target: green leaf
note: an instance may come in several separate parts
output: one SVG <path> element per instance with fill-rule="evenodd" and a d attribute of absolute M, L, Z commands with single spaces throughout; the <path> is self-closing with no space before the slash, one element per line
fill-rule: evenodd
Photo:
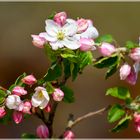
<path fill-rule="evenodd" d="M 21 86 L 23 84 L 21 80 L 23 78 L 28 74 L 24 73 L 18 77 L 15 82 L 15 85 L 17 85 Z"/>
<path fill-rule="evenodd" d="M 127 41 L 125 47 L 129 49 L 135 48 L 140 46 L 139 45 L 131 41 Z"/>
<path fill-rule="evenodd" d="M 72 90 L 71 88 L 70 90 L 70 88 L 66 86 L 62 86 L 61 89 L 64 93 L 64 96 L 63 101 L 67 103 L 73 103 L 74 101 L 74 94 Z"/>
<path fill-rule="evenodd" d="M 114 64 L 110 66 L 106 73 L 105 78 L 106 79 L 107 79 L 114 74 L 117 70 L 119 66 L 121 61 L 120 57 L 118 57 L 118 58 Z"/>
<path fill-rule="evenodd" d="M 47 19 L 53 19 L 55 15 L 57 12 L 53 11 L 48 17 Z"/>
<path fill-rule="evenodd" d="M 0 105 L 3 104 L 7 95 L 8 94 L 4 91 L 0 89 Z"/>
<path fill-rule="evenodd" d="M 73 50 L 67 49 L 65 47 L 64 51 L 63 49 L 61 54 L 60 54 L 62 58 L 65 58 L 72 62 L 73 62 L 77 63 L 78 61 L 78 57 Z"/>
<path fill-rule="evenodd" d="M 112 106 L 108 113 L 108 118 L 107 116 L 109 123 L 112 123 L 120 119 L 125 113 L 125 112 L 122 107 L 121 105 L 117 104 L 116 104 Z"/>
<path fill-rule="evenodd" d="M 52 50 L 51 46 L 49 44 L 45 44 L 44 48 L 45 52 L 51 61 L 53 62 L 57 60 L 57 54 L 58 52 L 54 50 Z"/>
<path fill-rule="evenodd" d="M 118 65 L 117 64 L 112 66 L 111 66 L 106 73 L 105 78 L 106 79 L 108 79 L 110 77 L 117 71 Z"/>
<path fill-rule="evenodd" d="M 112 95 L 110 96 L 116 97 L 120 99 L 124 99 L 124 100 L 128 98 L 130 98 L 130 93 L 128 89 L 123 87 L 115 87 L 113 88 L 109 88 L 106 93 L 106 95 Z"/>
<path fill-rule="evenodd" d="M 72 73 L 72 81 L 76 80 L 77 77 L 79 73 L 80 69 L 78 64 L 76 63 L 74 63 L 74 67 Z"/>
<path fill-rule="evenodd" d="M 115 87 L 113 88 L 109 88 L 106 93 L 106 95 L 110 95 L 117 98 L 125 100 L 129 98 L 131 98 L 130 95 L 130 93 L 128 89 L 124 87 Z"/>
<path fill-rule="evenodd" d="M 114 40 L 112 36 L 113 35 L 107 34 L 105 35 L 100 36 L 94 41 L 98 43 L 105 42 L 112 43 Z"/>
<path fill-rule="evenodd" d="M 114 132 L 118 132 L 128 127 L 129 121 L 133 118 L 131 116 L 127 116 L 127 115 L 122 119 L 121 119 L 117 125 L 110 131 Z"/>
<path fill-rule="evenodd" d="M 94 63 L 94 67 L 98 68 L 102 68 L 109 67 L 116 63 L 118 61 L 119 57 L 119 56 L 115 54 L 109 57 L 104 57 L 100 59 L 96 62 Z"/>
<path fill-rule="evenodd" d="M 63 64 L 65 77 L 70 77 L 71 75 L 71 69 L 70 71 L 71 67 L 70 69 L 71 65 L 71 62 L 69 60 L 65 59 L 63 59 Z"/>
<path fill-rule="evenodd" d="M 52 65 L 51 68 L 50 67 L 47 73 L 44 77 L 43 79 L 45 82 L 50 81 L 58 80 L 56 79 L 59 78 L 62 74 L 62 68 L 60 64 L 55 63 L 55 64 Z"/>
<path fill-rule="evenodd" d="M 54 88 L 50 82 L 47 82 L 46 85 L 46 89 L 48 93 L 48 94 L 52 94 L 54 92 Z"/>
<path fill-rule="evenodd" d="M 84 67 L 88 65 L 92 64 L 93 57 L 91 51 L 87 51 L 89 52 L 80 52 L 79 57 L 79 67 L 82 71 Z"/>
<path fill-rule="evenodd" d="M 31 138 L 37 138 L 35 135 L 27 133 L 23 133 L 21 136 L 21 138 L 28 138 L 26 139 Z"/>

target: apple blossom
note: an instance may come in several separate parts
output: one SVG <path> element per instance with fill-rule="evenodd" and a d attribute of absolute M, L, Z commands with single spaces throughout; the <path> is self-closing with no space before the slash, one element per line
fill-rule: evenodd
<path fill-rule="evenodd" d="M 4 107 L 0 107 L 0 118 L 2 118 L 6 115 L 6 111 L 5 111 Z"/>
<path fill-rule="evenodd" d="M 132 48 L 130 54 L 129 53 L 130 58 L 137 62 L 140 62 L 140 47 L 136 48 Z"/>
<path fill-rule="evenodd" d="M 67 16 L 66 12 L 60 12 L 56 14 L 55 13 L 54 20 L 58 25 L 63 26 L 66 22 Z"/>
<path fill-rule="evenodd" d="M 137 72 L 133 69 L 135 68 L 132 68 L 130 73 L 127 77 L 126 80 L 129 84 L 134 85 L 136 84 L 137 78 Z"/>
<path fill-rule="evenodd" d="M 32 75 L 29 75 L 25 77 L 22 79 L 22 82 L 28 85 L 32 85 L 36 83 L 37 82 L 36 78 Z"/>
<path fill-rule="evenodd" d="M 22 104 L 24 104 L 22 111 L 24 113 L 31 114 L 31 112 L 30 111 L 32 106 L 30 101 L 26 101 Z"/>
<path fill-rule="evenodd" d="M 38 35 L 31 35 L 31 37 L 33 38 L 33 42 L 32 40 L 33 45 L 39 48 L 44 48 L 44 44 L 48 42 L 47 41 L 44 37 L 45 33 L 43 33 L 45 32 L 41 33 Z"/>
<path fill-rule="evenodd" d="M 102 55 L 105 56 L 109 56 L 113 53 L 115 52 L 115 47 L 112 45 L 108 43 L 104 42 L 100 45 L 102 46 L 99 46 L 99 50 Z"/>
<path fill-rule="evenodd" d="M 88 38 L 82 38 L 79 40 L 80 44 L 80 50 L 83 51 L 95 50 L 97 48 L 93 45 L 95 45 L 94 41 L 92 39 Z"/>
<path fill-rule="evenodd" d="M 16 124 L 19 124 L 23 119 L 23 113 L 19 111 L 14 111 L 13 114 L 13 119 Z"/>
<path fill-rule="evenodd" d="M 22 95 L 26 95 L 27 93 L 27 91 L 23 88 L 25 87 L 17 86 L 13 88 L 12 93 L 12 94 L 20 96 Z"/>
<path fill-rule="evenodd" d="M 120 71 L 120 78 L 121 80 L 125 80 L 130 73 L 131 71 L 131 66 L 127 64 L 125 64 L 121 66 Z"/>
<path fill-rule="evenodd" d="M 36 87 L 35 89 L 35 93 L 33 95 L 31 100 L 32 106 L 36 107 L 40 107 L 40 109 L 44 109 L 47 105 L 50 99 L 48 93 L 45 88 L 41 87 Z"/>
<path fill-rule="evenodd" d="M 51 106 L 48 102 L 48 105 L 46 106 L 44 110 L 45 110 L 45 112 L 49 113 L 51 110 Z"/>
<path fill-rule="evenodd" d="M 36 133 L 39 138 L 48 138 L 49 136 L 49 131 L 47 126 L 45 125 L 39 125 L 36 130 Z"/>
<path fill-rule="evenodd" d="M 63 138 L 66 140 L 71 140 L 75 138 L 75 137 L 74 133 L 70 130 L 66 130 L 64 133 Z"/>
<path fill-rule="evenodd" d="M 51 46 L 53 50 L 57 50 L 58 48 L 62 48 L 64 47 L 74 50 L 79 48 L 80 46 L 80 45 L 77 40 L 73 37 L 76 33 L 77 31 L 77 27 L 76 22 L 68 23 L 67 22 L 64 26 L 60 27 L 57 23 L 52 20 L 46 20 L 46 29 L 45 27 L 47 34 L 45 37 L 47 41 L 48 41 Z"/>
<path fill-rule="evenodd" d="M 19 96 L 17 95 L 9 95 L 6 99 L 6 106 L 10 109 L 18 109 L 18 107 L 22 101 L 21 100 Z"/>
<path fill-rule="evenodd" d="M 54 92 L 52 94 L 53 100 L 58 101 L 62 101 L 63 97 L 64 97 L 64 93 L 61 89 L 57 88 L 55 88 Z"/>
<path fill-rule="evenodd" d="M 82 19 L 78 19 L 77 22 L 76 20 L 78 27 L 77 33 L 81 33 L 85 31 L 88 27 L 88 21 L 86 19 L 80 18 Z"/>
<path fill-rule="evenodd" d="M 89 38 L 94 39 L 98 37 L 99 35 L 98 31 L 93 25 L 92 21 L 91 20 L 87 20 L 88 26 L 88 27 L 85 31 L 80 34 L 77 33 L 74 37 L 78 40 L 81 38 Z"/>
<path fill-rule="evenodd" d="M 135 112 L 133 116 L 134 116 L 134 120 L 136 131 L 140 133 L 140 114 L 139 114 Z"/>

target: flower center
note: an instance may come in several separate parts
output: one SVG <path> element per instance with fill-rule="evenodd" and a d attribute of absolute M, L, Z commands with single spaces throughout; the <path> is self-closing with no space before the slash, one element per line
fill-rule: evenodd
<path fill-rule="evenodd" d="M 61 31 L 59 31 L 57 35 L 57 39 L 59 40 L 63 40 L 65 36 L 65 34 Z"/>
<path fill-rule="evenodd" d="M 40 99 L 43 98 L 43 93 L 40 91 L 38 94 L 38 98 Z"/>

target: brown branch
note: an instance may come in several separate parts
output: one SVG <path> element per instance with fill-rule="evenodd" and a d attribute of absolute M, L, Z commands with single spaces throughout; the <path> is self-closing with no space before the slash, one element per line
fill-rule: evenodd
<path fill-rule="evenodd" d="M 80 122 L 90 117 L 92 117 L 98 114 L 101 114 L 108 110 L 110 108 L 110 104 L 108 107 L 105 107 L 99 110 L 91 112 L 79 117 L 73 121 L 73 117 L 71 114 L 69 121 L 68 122 L 67 129 L 70 129 L 76 125 L 80 123 L 78 122 Z"/>

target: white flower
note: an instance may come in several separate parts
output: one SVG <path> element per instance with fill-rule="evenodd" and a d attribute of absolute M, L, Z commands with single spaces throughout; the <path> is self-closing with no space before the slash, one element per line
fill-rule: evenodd
<path fill-rule="evenodd" d="M 32 105 L 32 106 L 36 107 L 40 107 L 40 109 L 42 109 L 46 107 L 50 99 L 48 93 L 45 88 L 41 87 L 36 87 L 35 90 L 36 91 L 32 97 L 31 101 Z"/>
<path fill-rule="evenodd" d="M 75 37 L 76 38 L 79 40 L 81 38 L 89 38 L 94 39 L 98 37 L 99 35 L 98 31 L 97 30 L 93 25 L 91 20 L 88 20 L 88 27 L 85 31 L 80 34 L 76 34 Z"/>
<path fill-rule="evenodd" d="M 60 26 L 52 20 L 46 20 L 46 28 L 45 28 L 47 33 L 45 37 L 45 38 L 50 44 L 53 50 L 58 50 L 56 49 L 66 47 L 73 50 L 74 50 L 79 48 L 80 46 L 80 45 L 76 38 L 72 37 L 76 34 L 77 30 L 77 26 L 76 22 L 65 22 L 67 23 L 63 26 L 62 27 Z"/>
<path fill-rule="evenodd" d="M 10 109 L 18 109 L 18 107 L 21 103 L 22 102 L 19 96 L 17 95 L 9 95 L 6 100 L 6 106 Z"/>

